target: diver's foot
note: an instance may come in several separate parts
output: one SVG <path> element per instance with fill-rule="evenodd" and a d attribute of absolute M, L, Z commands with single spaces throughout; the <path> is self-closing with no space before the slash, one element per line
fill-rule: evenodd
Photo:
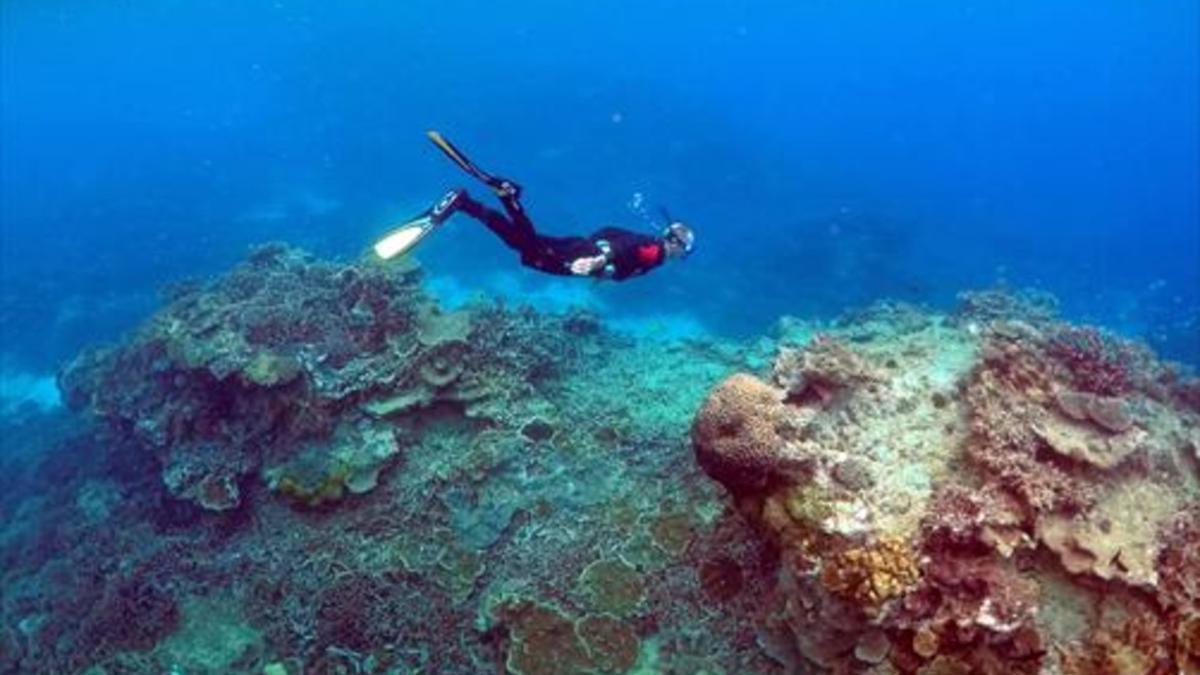
<path fill-rule="evenodd" d="M 464 189 L 455 189 L 448 192 L 436 203 L 431 207 L 427 215 L 434 225 L 439 225 L 456 212 L 462 205 L 467 193 Z"/>

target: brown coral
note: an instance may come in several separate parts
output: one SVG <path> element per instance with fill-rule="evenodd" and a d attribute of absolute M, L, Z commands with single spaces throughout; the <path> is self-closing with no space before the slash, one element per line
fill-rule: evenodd
<path fill-rule="evenodd" d="M 521 600 L 508 603 L 498 608 L 497 615 L 511 630 L 513 641 L 507 656 L 507 669 L 517 675 L 557 675 L 586 673 L 591 665 L 591 658 L 572 621 L 552 608 L 528 601 Z"/>
<path fill-rule="evenodd" d="M 1180 623 L 1176 636 L 1176 652 L 1175 656 L 1176 664 L 1180 671 L 1186 675 L 1195 675 L 1200 672 L 1200 616 L 1193 616 Z"/>
<path fill-rule="evenodd" d="M 604 674 L 613 673 L 624 673 L 634 666 L 637 660 L 640 646 L 638 638 L 627 624 L 608 616 L 587 616 L 576 622 L 576 631 L 585 644 L 592 661 L 595 672 Z"/>
<path fill-rule="evenodd" d="M 645 590 L 640 576 L 635 569 L 618 559 L 594 561 L 585 568 L 579 579 L 581 590 L 588 600 L 589 606 L 596 611 L 608 613 L 618 616 L 625 616 L 634 612 L 643 601 Z"/>
<path fill-rule="evenodd" d="M 512 638 L 505 665 L 513 675 L 615 675 L 626 672 L 635 664 L 639 651 L 639 640 L 629 625 L 612 617 L 591 615 L 575 620 L 553 608 L 531 601 L 519 599 L 503 603 L 494 613 L 510 630 Z"/>
<path fill-rule="evenodd" d="M 751 375 L 735 374 L 721 383 L 712 391 L 696 416 L 691 433 L 697 460 L 706 473 L 735 494 L 762 490 L 785 471 L 788 464 L 779 452 L 784 442 L 778 430 L 786 414 L 781 392 Z"/>

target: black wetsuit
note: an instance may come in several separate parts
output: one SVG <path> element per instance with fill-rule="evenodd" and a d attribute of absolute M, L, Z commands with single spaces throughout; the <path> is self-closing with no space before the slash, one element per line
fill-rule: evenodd
<path fill-rule="evenodd" d="M 643 274 L 665 262 L 665 250 L 661 239 L 643 234 L 613 227 L 603 228 L 586 237 L 577 236 L 557 237 L 538 234 L 517 197 L 501 195 L 500 199 L 507 216 L 473 199 L 464 190 L 457 209 L 481 222 L 502 239 L 506 245 L 520 253 L 520 260 L 523 265 L 545 272 L 558 275 L 572 275 L 570 265 L 577 259 L 605 254 L 609 260 L 590 275 L 619 281 Z"/>

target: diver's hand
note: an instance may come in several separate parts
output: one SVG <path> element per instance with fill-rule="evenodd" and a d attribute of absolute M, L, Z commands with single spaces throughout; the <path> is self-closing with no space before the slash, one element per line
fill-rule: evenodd
<path fill-rule="evenodd" d="M 603 254 L 594 256 L 578 258 L 570 264 L 570 270 L 573 274 L 581 276 L 588 276 L 600 269 L 607 263 L 607 257 Z"/>

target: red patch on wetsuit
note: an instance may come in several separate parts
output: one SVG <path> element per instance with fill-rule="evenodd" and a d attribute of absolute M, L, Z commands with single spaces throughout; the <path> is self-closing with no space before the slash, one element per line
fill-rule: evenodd
<path fill-rule="evenodd" d="M 651 265 L 656 263 L 660 260 L 661 251 L 660 246 L 653 244 L 650 244 L 637 247 L 636 251 L 639 262 L 643 265 Z"/>

